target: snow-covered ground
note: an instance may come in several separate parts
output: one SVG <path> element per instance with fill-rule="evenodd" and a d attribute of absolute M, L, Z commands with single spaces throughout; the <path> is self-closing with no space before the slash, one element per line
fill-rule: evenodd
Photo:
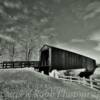
<path fill-rule="evenodd" d="M 100 68 L 97 68 L 94 73 L 93 76 L 95 78 L 96 78 L 100 79 Z"/>
<path fill-rule="evenodd" d="M 0 100 L 5 100 L 5 98 L 11 100 L 99 100 L 99 95 L 100 93 L 93 90 L 84 86 L 83 85 L 68 81 L 64 82 L 58 79 L 53 78 L 42 74 L 35 71 L 31 68 L 25 68 L 21 69 L 16 69 L 0 70 Z"/>

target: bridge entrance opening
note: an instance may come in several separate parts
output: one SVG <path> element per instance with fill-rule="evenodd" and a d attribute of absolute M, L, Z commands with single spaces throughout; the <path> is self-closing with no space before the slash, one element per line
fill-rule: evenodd
<path fill-rule="evenodd" d="M 43 73 L 49 75 L 49 49 L 47 49 L 42 51 L 41 50 L 40 61 L 39 66 L 39 70 L 40 72 L 43 71 L 45 72 Z"/>
<path fill-rule="evenodd" d="M 40 65 L 41 66 L 48 66 L 49 64 L 48 65 L 49 60 L 48 62 L 49 58 L 49 50 L 44 50 L 41 52 Z"/>

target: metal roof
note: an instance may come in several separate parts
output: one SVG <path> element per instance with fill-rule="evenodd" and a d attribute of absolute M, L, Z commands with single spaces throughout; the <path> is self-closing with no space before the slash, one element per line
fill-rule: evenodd
<path fill-rule="evenodd" d="M 40 50 L 40 52 L 43 48 L 47 47 L 45 48 L 52 48 L 57 49 L 68 52 L 82 56 L 96 61 L 96 60 L 90 57 L 76 53 L 72 51 L 66 50 L 61 48 L 55 47 L 50 45 L 44 44 Z"/>

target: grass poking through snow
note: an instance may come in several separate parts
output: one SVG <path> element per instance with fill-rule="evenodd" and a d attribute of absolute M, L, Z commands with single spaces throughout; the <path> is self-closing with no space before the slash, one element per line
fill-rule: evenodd
<path fill-rule="evenodd" d="M 52 78 L 45 75 L 43 75 L 32 70 L 33 69 L 18 69 L 0 70 L 0 100 L 100 100 L 99 93 L 83 86 L 79 85 L 75 83 L 68 82 L 63 82 L 63 81 Z"/>

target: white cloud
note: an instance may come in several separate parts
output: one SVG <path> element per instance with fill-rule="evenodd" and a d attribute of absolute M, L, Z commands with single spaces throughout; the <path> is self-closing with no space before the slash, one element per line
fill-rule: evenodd
<path fill-rule="evenodd" d="M 47 18 L 43 18 L 40 20 L 43 24 L 44 23 L 48 22 L 48 19 Z"/>
<path fill-rule="evenodd" d="M 0 38 L 1 38 L 10 42 L 14 42 L 15 40 L 12 38 L 8 36 L 0 34 Z"/>
<path fill-rule="evenodd" d="M 3 7 L 1 5 L 0 7 L 0 14 L 3 16 L 7 16 L 7 13 L 5 12 Z"/>
<path fill-rule="evenodd" d="M 0 7 L 0 14 L 4 13 L 3 7 Z"/>
<path fill-rule="evenodd" d="M 67 43 L 56 43 L 58 44 L 54 44 L 55 47 L 62 48 L 62 49 L 74 52 L 82 54 L 84 54 L 83 51 L 82 51 L 78 48 L 77 47 L 73 47 L 73 46 Z"/>
<path fill-rule="evenodd" d="M 60 0 L 54 0 L 55 2 L 60 3 L 62 1 Z"/>
<path fill-rule="evenodd" d="M 93 10 L 100 6 L 100 2 L 96 1 L 90 3 L 89 4 L 86 8 L 87 11 Z"/>
<path fill-rule="evenodd" d="M 71 42 L 76 43 L 81 43 L 86 41 L 83 39 L 72 39 Z"/>
<path fill-rule="evenodd" d="M 98 44 L 94 49 L 94 50 L 99 51 L 100 51 L 100 43 L 98 43 Z"/>
<path fill-rule="evenodd" d="M 91 40 L 95 41 L 100 42 L 100 31 L 96 31 L 98 32 L 95 32 L 91 35 L 89 36 L 89 40 Z"/>
<path fill-rule="evenodd" d="M 83 19 L 86 20 L 90 18 L 94 18 L 99 12 L 100 14 L 100 2 L 92 2 L 94 3 L 90 3 L 86 8 L 87 9 L 85 9 L 87 14 L 85 15 Z"/>
<path fill-rule="evenodd" d="M 15 2 L 17 3 L 6 1 L 4 3 L 5 6 L 11 8 L 15 8 L 20 9 L 21 5 L 21 2 Z"/>
<path fill-rule="evenodd" d="M 95 41 L 97 44 L 98 45 L 94 47 L 94 50 L 99 51 L 100 51 L 100 30 L 96 32 L 95 32 L 91 35 L 89 36 L 89 40 Z"/>
<path fill-rule="evenodd" d="M 9 28 L 6 29 L 7 32 L 11 32 L 15 31 L 15 28 L 13 27 Z"/>
<path fill-rule="evenodd" d="M 93 18 L 96 14 L 95 10 L 94 12 L 88 14 L 84 16 L 84 20 L 86 20 L 90 18 Z"/>

